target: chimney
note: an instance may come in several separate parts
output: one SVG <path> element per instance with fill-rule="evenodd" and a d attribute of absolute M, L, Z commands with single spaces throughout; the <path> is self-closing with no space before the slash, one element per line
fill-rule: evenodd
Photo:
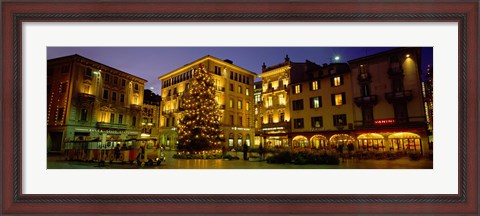
<path fill-rule="evenodd" d="M 233 61 L 229 59 L 225 59 L 224 62 L 226 62 L 230 64 L 233 64 Z"/>

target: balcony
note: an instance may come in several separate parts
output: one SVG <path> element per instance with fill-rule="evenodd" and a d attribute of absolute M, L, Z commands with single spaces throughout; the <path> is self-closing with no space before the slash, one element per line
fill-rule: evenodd
<path fill-rule="evenodd" d="M 88 94 L 84 93 L 79 93 L 78 96 L 79 101 L 83 104 L 84 103 L 90 104 L 94 102 L 95 100 L 95 95 Z"/>
<path fill-rule="evenodd" d="M 402 102 L 410 101 L 412 98 L 412 91 L 410 90 L 405 90 L 407 91 L 403 91 L 395 92 L 385 93 L 385 97 L 389 103 Z"/>
<path fill-rule="evenodd" d="M 114 129 L 126 130 L 127 128 L 127 124 L 119 124 L 104 122 L 97 122 L 96 125 L 97 128 Z"/>
<path fill-rule="evenodd" d="M 171 115 L 176 112 L 178 111 L 175 109 L 171 109 L 173 110 L 166 110 L 162 111 L 162 115 Z"/>
<path fill-rule="evenodd" d="M 368 96 L 356 97 L 354 99 L 355 104 L 359 107 L 361 107 L 365 105 L 376 105 L 377 103 L 377 95 L 372 95 Z"/>
<path fill-rule="evenodd" d="M 141 111 L 142 110 L 142 106 L 134 104 L 130 104 L 130 106 L 131 110 L 136 111 Z"/>

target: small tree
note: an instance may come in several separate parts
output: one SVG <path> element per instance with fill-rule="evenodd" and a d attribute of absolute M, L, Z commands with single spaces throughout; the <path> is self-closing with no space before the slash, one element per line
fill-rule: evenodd
<path fill-rule="evenodd" d="M 184 94 L 180 101 L 180 104 L 183 110 L 184 110 L 179 120 L 178 127 L 179 143 L 177 149 L 180 151 L 192 153 L 204 151 L 219 150 L 222 148 L 221 141 L 219 136 L 221 132 L 220 113 L 219 107 L 215 99 L 215 94 L 216 92 L 213 79 L 201 63 L 198 68 L 194 69 L 194 75 L 190 84 L 190 88 L 186 89 Z"/>

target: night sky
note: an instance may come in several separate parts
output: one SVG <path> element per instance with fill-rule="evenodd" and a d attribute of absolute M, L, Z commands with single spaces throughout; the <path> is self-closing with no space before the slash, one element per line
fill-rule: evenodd
<path fill-rule="evenodd" d="M 268 66 L 282 63 L 287 53 L 291 61 L 296 62 L 305 62 L 305 60 L 310 60 L 320 65 L 324 63 L 330 63 L 334 61 L 334 56 L 340 56 L 339 62 L 346 62 L 353 59 L 373 54 L 395 48 L 396 47 L 356 47 L 352 48 L 348 47 L 47 47 L 47 59 L 51 59 L 69 55 L 77 54 L 106 65 L 148 80 L 145 87 L 159 93 L 161 85 L 158 77 L 183 66 L 207 55 L 211 55 L 220 59 L 228 59 L 232 60 L 234 64 L 258 74 L 261 74 L 261 67 L 264 62 Z M 426 70 L 427 65 L 433 63 L 433 48 L 422 48 L 422 71 Z"/>

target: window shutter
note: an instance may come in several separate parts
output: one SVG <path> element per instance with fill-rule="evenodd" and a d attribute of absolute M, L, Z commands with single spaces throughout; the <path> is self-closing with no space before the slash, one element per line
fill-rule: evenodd
<path fill-rule="evenodd" d="M 314 98 L 310 98 L 310 108 L 314 108 L 313 104 L 314 100 Z"/>
<path fill-rule="evenodd" d="M 344 81 L 343 76 L 340 76 L 340 84 L 343 85 L 344 83 Z"/>
<path fill-rule="evenodd" d="M 331 94 L 331 102 L 332 106 L 335 106 L 335 94 Z"/>
<path fill-rule="evenodd" d="M 334 85 L 334 77 L 331 77 L 330 79 L 331 83 L 332 88 Z"/>
<path fill-rule="evenodd" d="M 321 96 L 317 97 L 319 98 L 319 107 L 320 107 L 324 106 L 322 104 L 322 97 Z"/>
<path fill-rule="evenodd" d="M 345 92 L 342 92 L 342 104 L 346 104 L 346 97 Z"/>

